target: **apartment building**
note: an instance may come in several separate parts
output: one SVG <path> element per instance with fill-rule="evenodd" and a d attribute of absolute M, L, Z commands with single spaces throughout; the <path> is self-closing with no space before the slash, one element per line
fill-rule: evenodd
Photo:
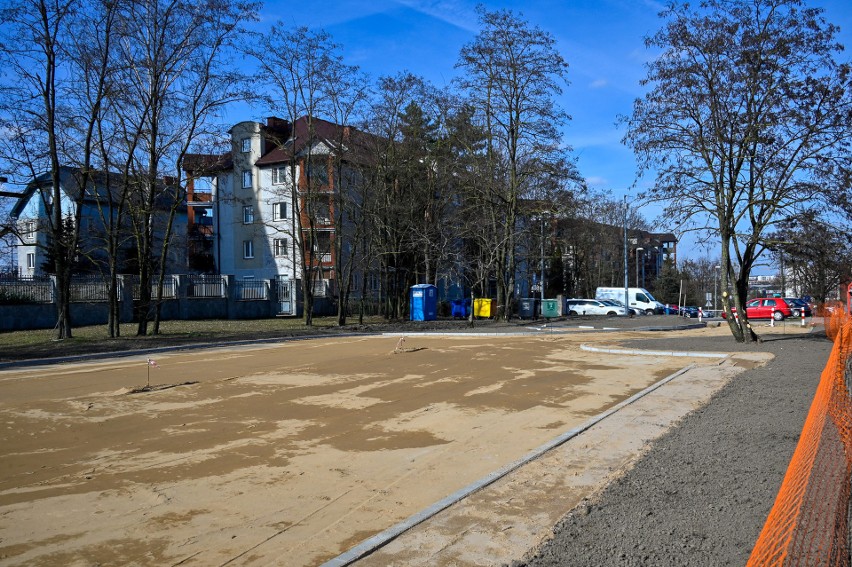
<path fill-rule="evenodd" d="M 330 302 L 337 292 L 334 269 L 337 261 L 334 242 L 337 237 L 334 221 L 335 191 L 346 190 L 333 173 L 333 158 L 344 152 L 351 133 L 350 129 L 317 118 L 301 117 L 293 123 L 279 118 L 268 118 L 265 123 L 244 120 L 230 128 L 230 150 L 220 155 L 189 154 L 182 165 L 187 177 L 189 269 L 199 272 L 230 274 L 241 280 L 275 280 L 282 314 L 299 314 L 300 284 L 308 270 L 315 299 Z"/>

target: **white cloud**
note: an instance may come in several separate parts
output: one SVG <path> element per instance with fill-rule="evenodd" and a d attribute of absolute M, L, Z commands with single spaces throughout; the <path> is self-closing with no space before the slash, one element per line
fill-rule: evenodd
<path fill-rule="evenodd" d="M 606 178 L 598 176 L 591 176 L 585 178 L 586 184 L 590 187 L 606 187 L 609 185 L 609 181 Z"/>
<path fill-rule="evenodd" d="M 402 6 L 445 22 L 462 29 L 473 32 L 478 32 L 478 18 L 471 2 L 463 0 L 395 0 Z"/>
<path fill-rule="evenodd" d="M 593 89 L 597 89 L 602 88 L 608 86 L 608 81 L 605 79 L 597 79 L 590 83 L 589 87 Z"/>

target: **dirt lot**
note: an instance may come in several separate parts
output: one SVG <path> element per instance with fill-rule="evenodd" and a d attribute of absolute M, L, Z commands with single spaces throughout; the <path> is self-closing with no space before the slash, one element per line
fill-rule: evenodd
<path fill-rule="evenodd" d="M 507 464 L 687 365 L 716 375 L 710 390 L 721 388 L 737 371 L 764 363 L 762 353 L 749 353 L 720 363 L 720 359 L 617 355 L 580 350 L 580 344 L 607 346 L 641 338 L 641 332 L 546 334 L 535 336 L 394 337 L 348 337 L 170 353 L 155 356 L 157 367 L 138 356 L 0 371 L 0 416 L 5 426 L 0 434 L 0 564 L 102 565 L 263 565 L 268 564 L 311 565 L 323 562 Z M 697 332 L 727 347 L 726 329 L 656 333 L 656 340 Z M 523 539 L 509 557 L 520 557 L 535 541 Z"/>

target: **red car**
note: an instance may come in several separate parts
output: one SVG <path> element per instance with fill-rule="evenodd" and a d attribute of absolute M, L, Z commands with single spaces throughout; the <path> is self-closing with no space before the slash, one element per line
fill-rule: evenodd
<path fill-rule="evenodd" d="M 759 298 L 751 300 L 746 303 L 746 312 L 749 319 L 768 319 L 773 318 L 777 321 L 781 321 L 793 315 L 793 311 L 790 306 L 784 298 L 777 297 L 775 298 Z M 726 313 L 724 311 L 721 316 L 726 317 Z M 732 308 L 734 312 L 737 308 Z"/>

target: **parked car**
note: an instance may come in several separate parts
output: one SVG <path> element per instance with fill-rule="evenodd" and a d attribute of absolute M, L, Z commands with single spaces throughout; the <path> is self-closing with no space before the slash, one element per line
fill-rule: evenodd
<path fill-rule="evenodd" d="M 680 307 L 675 304 L 666 304 L 663 309 L 663 313 L 667 315 L 678 315 L 680 312 Z"/>
<path fill-rule="evenodd" d="M 699 308 L 696 306 L 681 306 L 679 310 L 679 315 L 684 317 L 693 318 L 698 318 Z"/>
<path fill-rule="evenodd" d="M 759 298 L 751 300 L 746 303 L 746 312 L 749 319 L 768 319 L 773 318 L 777 321 L 781 321 L 788 317 L 793 316 L 793 312 L 790 306 L 784 298 L 776 297 L 774 298 Z M 724 319 L 726 315 L 723 311 L 722 315 Z M 737 308 L 733 308 L 734 313 Z"/>
<path fill-rule="evenodd" d="M 581 315 L 604 315 L 609 316 L 626 315 L 628 311 L 622 306 L 610 305 L 599 300 L 589 299 L 567 299 L 565 307 L 565 312 L 572 316 Z"/>
<path fill-rule="evenodd" d="M 804 317 L 812 317 L 812 307 L 805 300 L 798 298 L 784 298 L 784 299 L 790 307 L 793 317 L 801 317 L 804 310 Z"/>
<path fill-rule="evenodd" d="M 624 303 L 616 299 L 600 299 L 601 302 L 607 304 L 612 305 L 618 307 L 624 307 Z M 642 312 L 636 310 L 638 309 L 631 308 L 629 310 L 630 315 L 636 315 Z"/>

